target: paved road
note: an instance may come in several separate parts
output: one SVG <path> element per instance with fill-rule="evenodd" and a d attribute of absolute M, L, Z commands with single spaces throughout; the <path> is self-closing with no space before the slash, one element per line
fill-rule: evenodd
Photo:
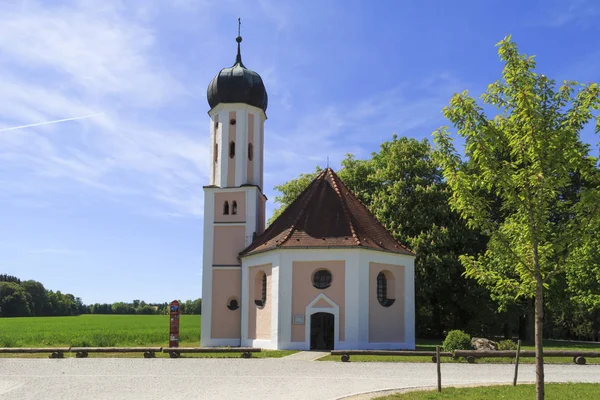
<path fill-rule="evenodd" d="M 385 389 L 436 385 L 435 364 L 314 362 L 289 359 L 78 359 L 0 359 L 0 399 L 181 399 L 333 399 L 359 392 Z M 513 365 L 475 364 L 442 364 L 443 384 L 505 383 L 512 381 Z M 567 381 L 600 382 L 600 365 L 579 366 L 573 365 L 546 365 L 547 381 Z M 535 377 L 533 365 L 521 365 L 520 370 L 520 381 L 533 381 Z"/>

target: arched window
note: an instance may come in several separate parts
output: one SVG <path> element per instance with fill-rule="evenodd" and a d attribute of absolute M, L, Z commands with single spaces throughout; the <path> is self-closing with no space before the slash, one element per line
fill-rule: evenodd
<path fill-rule="evenodd" d="M 238 214 L 237 213 L 237 201 L 233 200 L 235 201 L 232 201 L 232 210 L 231 214 L 234 215 Z"/>
<path fill-rule="evenodd" d="M 395 301 L 395 299 L 390 299 L 388 296 L 388 278 L 383 270 L 377 276 L 377 298 L 379 302 L 382 306 L 387 307 L 391 306 Z"/>
<path fill-rule="evenodd" d="M 231 141 L 229 145 L 229 156 L 230 158 L 234 158 L 235 156 L 235 142 L 233 141 Z"/>
<path fill-rule="evenodd" d="M 253 159 L 253 145 L 254 144 L 250 143 L 248 145 L 248 157 L 249 161 L 252 161 Z"/>
<path fill-rule="evenodd" d="M 256 277 L 255 294 L 255 303 L 257 306 L 261 308 L 265 306 L 267 297 L 267 277 L 265 272 L 259 272 Z M 256 297 L 260 296 L 258 299 Z"/>
<path fill-rule="evenodd" d="M 229 202 L 227 201 L 224 202 L 223 210 L 223 214 L 225 215 L 229 215 Z"/>
<path fill-rule="evenodd" d="M 218 143 L 215 143 L 214 148 L 214 162 L 217 163 L 218 161 Z"/>

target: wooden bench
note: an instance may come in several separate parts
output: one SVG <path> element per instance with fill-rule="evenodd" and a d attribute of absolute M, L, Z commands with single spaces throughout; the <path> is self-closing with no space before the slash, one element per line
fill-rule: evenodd
<path fill-rule="evenodd" d="M 0 353 L 11 354 L 23 354 L 30 353 L 28 354 L 39 353 L 46 353 L 51 352 L 49 358 L 64 358 L 64 353 L 70 351 L 70 347 L 64 347 L 58 348 L 0 348 Z"/>
<path fill-rule="evenodd" d="M 400 350 L 332 350 L 330 355 L 334 356 L 338 355 L 341 356 L 341 361 L 346 362 L 350 361 L 350 355 L 365 355 L 388 356 L 419 356 L 432 357 L 432 362 L 437 362 L 436 353 L 435 351 L 422 351 Z M 440 352 L 440 357 L 452 357 L 452 352 Z"/>
<path fill-rule="evenodd" d="M 492 351 L 488 350 L 484 351 L 472 350 L 456 350 L 454 353 L 454 357 L 464 357 L 470 363 L 474 363 L 477 358 L 516 358 L 516 351 L 512 350 L 504 350 Z M 600 352 L 569 350 L 549 350 L 543 352 L 544 357 L 571 357 L 576 364 L 583 365 L 586 363 L 586 357 L 593 358 L 600 357 Z M 520 351 L 519 356 L 522 357 L 535 357 L 535 351 L 529 350 Z"/>
<path fill-rule="evenodd" d="M 252 353 L 262 352 L 260 348 L 254 348 L 232 347 L 228 348 L 194 347 L 175 347 L 173 348 L 163 348 L 162 351 L 169 354 L 171 358 L 179 358 L 181 355 L 181 353 L 241 353 L 241 358 L 251 358 Z"/>
<path fill-rule="evenodd" d="M 143 353 L 144 358 L 155 358 L 155 353 L 163 351 L 161 347 L 71 347 L 71 352 L 76 352 L 76 358 L 87 358 L 89 353 Z"/>

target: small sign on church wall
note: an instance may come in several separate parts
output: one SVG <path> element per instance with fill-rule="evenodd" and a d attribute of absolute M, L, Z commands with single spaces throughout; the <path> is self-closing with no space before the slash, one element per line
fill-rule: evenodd
<path fill-rule="evenodd" d="M 305 315 L 303 314 L 294 314 L 293 317 L 293 324 L 301 325 L 305 324 Z"/>

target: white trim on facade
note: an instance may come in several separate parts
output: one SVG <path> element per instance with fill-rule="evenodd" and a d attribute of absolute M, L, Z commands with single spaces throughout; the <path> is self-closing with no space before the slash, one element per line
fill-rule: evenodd
<path fill-rule="evenodd" d="M 201 346 L 209 346 L 211 342 L 210 334 L 211 330 L 212 296 L 212 275 L 213 253 L 213 238 L 214 204 L 214 191 L 204 189 L 204 232 L 202 278 L 202 295 L 203 301 L 201 325 Z"/>
<path fill-rule="evenodd" d="M 246 107 L 235 108 L 236 116 L 236 143 L 235 166 L 236 170 L 235 179 L 235 186 L 240 186 L 245 183 L 247 183 L 247 153 L 248 133 L 247 114 L 248 110 L 246 105 Z"/>
<path fill-rule="evenodd" d="M 334 349 L 338 349 L 340 345 L 339 336 L 340 331 L 339 318 L 339 306 L 323 293 L 320 293 L 307 305 L 305 313 L 305 349 L 310 351 L 311 329 L 311 318 L 313 314 L 321 312 L 333 314 L 334 316 Z M 330 307 L 322 308 L 313 306 L 321 300 L 325 301 L 332 306 Z"/>

